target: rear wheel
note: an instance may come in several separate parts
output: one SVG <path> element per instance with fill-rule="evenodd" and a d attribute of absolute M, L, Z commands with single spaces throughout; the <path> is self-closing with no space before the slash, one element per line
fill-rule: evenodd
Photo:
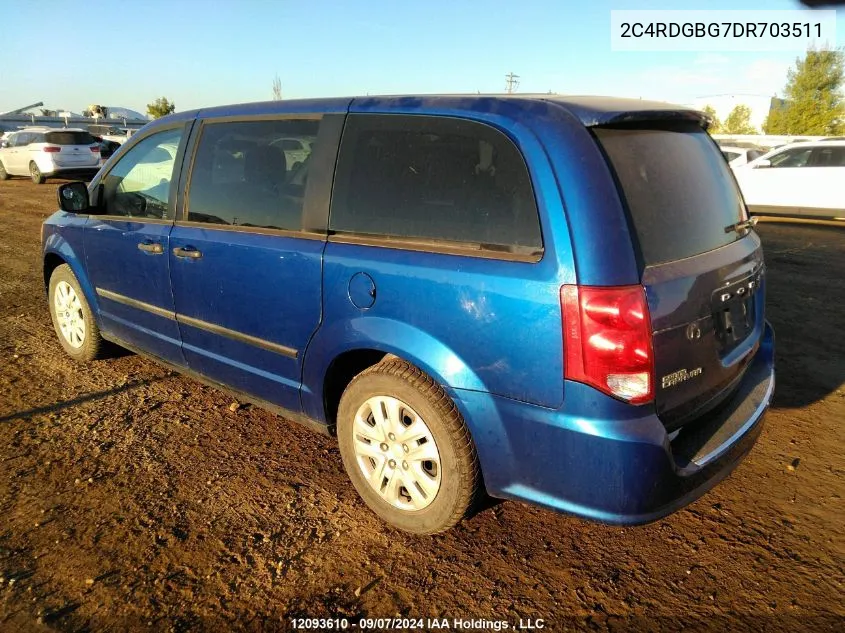
<path fill-rule="evenodd" d="M 43 184 L 46 180 L 46 179 L 35 162 L 34 161 L 30 163 L 30 173 L 32 181 L 36 184 Z"/>
<path fill-rule="evenodd" d="M 6 180 L 9 179 L 9 175 L 6 171 L 4 166 L 3 165 L 1 160 L 0 163 L 0 181 Z"/>
<path fill-rule="evenodd" d="M 74 274 L 66 263 L 57 267 L 50 276 L 49 291 L 50 313 L 60 343 L 67 354 L 76 361 L 85 362 L 101 357 L 103 348 L 103 340 L 90 308 Z"/>
<path fill-rule="evenodd" d="M 43 185 L 45 180 L 47 180 L 41 172 L 41 171 L 35 163 L 35 160 L 29 164 L 29 174 L 32 178 L 32 182 L 33 182 L 37 185 Z"/>
<path fill-rule="evenodd" d="M 357 491 L 370 508 L 385 521 L 400 529 L 417 534 L 431 534 L 448 529 L 469 514 L 481 493 L 481 475 L 476 451 L 468 430 L 457 408 L 442 388 L 419 369 L 399 359 L 392 358 L 366 370 L 353 379 L 342 395 L 338 411 L 337 430 L 340 449 L 346 470 Z"/>

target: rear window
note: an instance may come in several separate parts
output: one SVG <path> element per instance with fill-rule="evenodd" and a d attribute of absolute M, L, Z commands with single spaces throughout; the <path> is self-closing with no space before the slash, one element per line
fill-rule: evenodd
<path fill-rule="evenodd" d="M 50 132 L 45 135 L 47 143 L 59 145 L 89 145 L 95 143 L 96 139 L 88 132 L 76 131 L 61 131 L 57 132 Z"/>
<path fill-rule="evenodd" d="M 643 263 L 649 265 L 682 259 L 724 246 L 740 238 L 738 232 L 725 230 L 744 218 L 743 202 L 725 159 L 705 131 L 693 124 L 662 128 L 597 128 L 593 130 L 611 163 L 634 229 Z"/>

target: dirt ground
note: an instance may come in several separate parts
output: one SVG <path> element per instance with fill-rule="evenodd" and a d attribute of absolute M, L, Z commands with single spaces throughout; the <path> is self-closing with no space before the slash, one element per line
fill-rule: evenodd
<path fill-rule="evenodd" d="M 758 444 L 730 478 L 685 510 L 649 526 L 622 529 L 599 525 L 512 502 L 497 504 L 442 536 L 421 539 L 392 531 L 367 510 L 346 479 L 335 442 L 254 407 L 230 407 L 233 399 L 132 354 L 82 367 L 62 354 L 50 323 L 39 265 L 39 224 L 54 210 L 56 182 L 38 187 L 25 180 L 0 181 L 0 591 L 0 630 L 288 630 L 292 617 L 394 617 L 505 620 L 512 629 L 542 619 L 546 631 L 581 629 L 633 630 L 845 630 L 845 618 L 845 229 L 788 223 L 760 223 L 769 269 L 768 314 L 777 331 L 778 381 L 775 401 Z"/>

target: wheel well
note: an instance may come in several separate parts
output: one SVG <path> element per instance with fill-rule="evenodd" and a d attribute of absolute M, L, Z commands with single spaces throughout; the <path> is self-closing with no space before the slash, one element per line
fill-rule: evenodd
<path fill-rule="evenodd" d="M 336 424 L 337 411 L 342 394 L 353 378 L 366 369 L 380 362 L 387 354 L 379 350 L 367 349 L 358 349 L 343 353 L 333 360 L 327 371 L 323 387 L 323 402 L 326 422 L 332 427 Z"/>
<path fill-rule="evenodd" d="M 50 278 L 53 272 L 57 267 L 66 263 L 60 256 L 53 253 L 48 253 L 45 257 L 43 267 L 45 289 L 49 287 Z"/>

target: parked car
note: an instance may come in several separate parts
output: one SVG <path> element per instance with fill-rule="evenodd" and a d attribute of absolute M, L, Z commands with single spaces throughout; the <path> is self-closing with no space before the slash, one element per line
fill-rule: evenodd
<path fill-rule="evenodd" d="M 729 168 L 704 129 L 700 112 L 637 100 L 578 97 L 424 96 L 269 102 L 173 114 L 144 126 L 91 182 L 59 187 L 60 210 L 43 224 L 43 262 L 51 315 L 60 344 L 73 359 L 86 362 L 104 354 L 108 340 L 337 438 L 343 463 L 360 497 L 384 520 L 408 532 L 428 534 L 448 528 L 468 514 L 484 492 L 618 525 L 653 521 L 690 503 L 729 473 L 755 442 L 774 387 L 773 332 L 765 320 L 763 253 Z M 293 168 L 276 139 L 317 138 L 308 155 Z"/>
<path fill-rule="evenodd" d="M 312 150 L 312 144 L 316 139 L 302 138 L 280 138 L 271 142 L 270 145 L 281 147 L 285 154 L 287 164 L 291 166 L 303 162 Z"/>
<path fill-rule="evenodd" d="M 0 180 L 4 180 L 11 176 L 28 176 L 37 184 L 43 184 L 47 178 L 63 176 L 93 176 L 100 165 L 100 146 L 91 134 L 81 129 L 63 128 L 30 127 L 13 132 L 0 141 Z"/>
<path fill-rule="evenodd" d="M 721 146 L 720 148 L 723 155 L 728 162 L 731 168 L 734 168 L 742 166 L 766 153 L 763 149 L 731 146 Z"/>
<path fill-rule="evenodd" d="M 94 135 L 95 141 L 99 144 L 100 150 L 100 166 L 102 167 L 109 158 L 120 148 L 121 144 L 99 136 Z"/>
<path fill-rule="evenodd" d="M 751 214 L 780 215 L 826 218 L 845 218 L 845 141 L 835 141 L 831 140 L 791 144 L 773 151 L 735 170 L 735 174 Z"/>

